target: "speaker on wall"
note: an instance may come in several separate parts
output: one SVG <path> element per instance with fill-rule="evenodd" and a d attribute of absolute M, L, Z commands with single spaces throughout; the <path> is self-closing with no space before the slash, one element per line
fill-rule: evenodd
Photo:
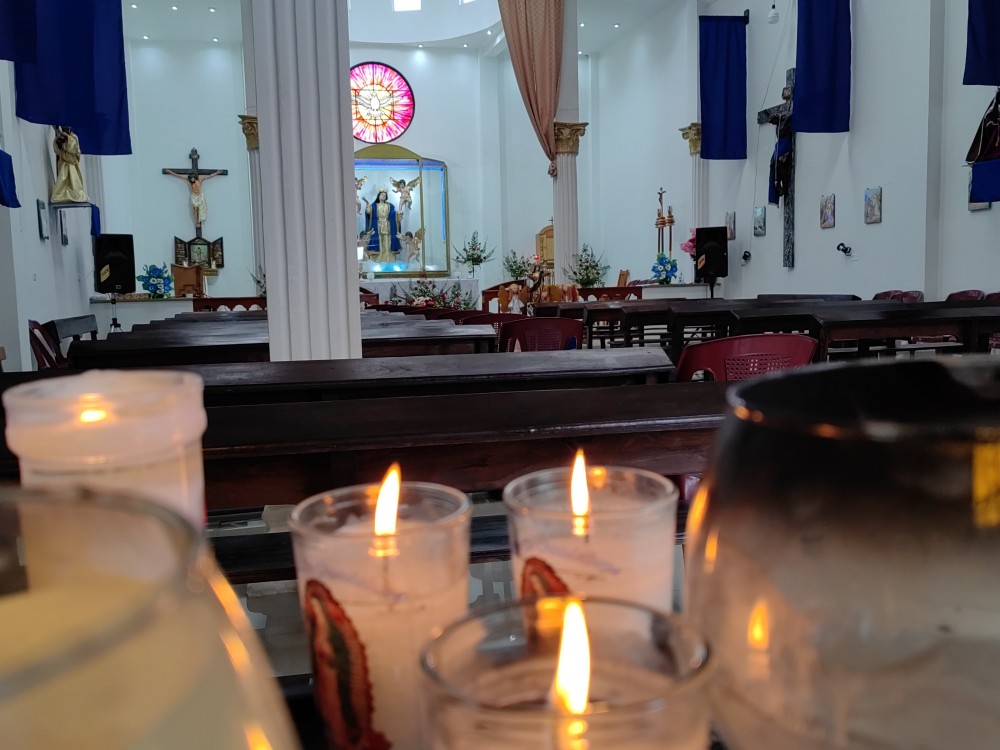
<path fill-rule="evenodd" d="M 136 278 L 133 236 L 121 234 L 102 234 L 94 239 L 94 288 L 97 293 L 118 294 L 131 293 L 136 291 Z"/>
<path fill-rule="evenodd" d="M 728 234 L 727 227 L 719 227 L 697 228 L 696 233 L 695 270 L 695 282 L 711 281 L 728 276 Z"/>

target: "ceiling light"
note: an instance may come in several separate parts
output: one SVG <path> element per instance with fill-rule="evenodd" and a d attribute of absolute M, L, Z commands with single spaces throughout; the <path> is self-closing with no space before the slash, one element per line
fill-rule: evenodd
<path fill-rule="evenodd" d="M 171 10 L 176 11 L 178 10 L 178 6 L 174 5 L 172 7 L 171 5 Z"/>
<path fill-rule="evenodd" d="M 214 42 L 219 42 L 219 38 L 217 37 L 213 37 L 212 40 Z"/>
<path fill-rule="evenodd" d="M 585 23 L 582 22 L 579 24 L 580 28 L 584 28 L 585 27 Z"/>
<path fill-rule="evenodd" d="M 776 3 L 772 1 L 772 7 L 768 14 L 767 19 L 769 24 L 777 24 L 779 21 L 779 12 L 776 7 Z"/>
<path fill-rule="evenodd" d="M 214 13 L 216 12 L 216 8 L 212 7 L 208 8 L 209 12 Z"/>
<path fill-rule="evenodd" d="M 616 23 L 614 25 L 615 30 L 616 29 L 620 28 L 620 24 Z"/>
<path fill-rule="evenodd" d="M 418 44 L 418 48 L 423 48 L 424 45 L 422 44 Z"/>
<path fill-rule="evenodd" d="M 579 51 L 578 50 L 578 55 L 582 55 L 583 54 L 582 51 L 583 50 Z"/>
<path fill-rule="evenodd" d="M 133 3 L 131 4 L 131 8 L 136 9 L 138 8 L 137 4 Z"/>
<path fill-rule="evenodd" d="M 148 40 L 149 38 L 149 36 L 144 34 L 142 38 L 145 40 Z"/>
<path fill-rule="evenodd" d="M 487 35 L 491 36 L 493 32 L 491 31 L 493 30 L 489 29 L 486 31 Z"/>
<path fill-rule="evenodd" d="M 469 46 L 466 42 L 464 45 L 463 43 L 463 48 L 467 48 Z"/>

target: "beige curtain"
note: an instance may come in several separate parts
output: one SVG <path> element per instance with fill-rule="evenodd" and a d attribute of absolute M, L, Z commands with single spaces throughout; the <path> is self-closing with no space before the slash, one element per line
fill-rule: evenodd
<path fill-rule="evenodd" d="M 564 0 L 499 0 L 499 9 L 516 79 L 529 116 L 543 149 L 550 161 L 549 174 L 555 177 L 555 163 L 556 149 L 554 123 L 558 107 L 563 43 Z"/>

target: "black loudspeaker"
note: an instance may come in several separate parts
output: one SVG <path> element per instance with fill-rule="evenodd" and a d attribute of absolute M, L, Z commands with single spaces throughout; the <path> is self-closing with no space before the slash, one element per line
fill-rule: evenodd
<path fill-rule="evenodd" d="M 136 289 L 136 278 L 133 236 L 120 234 L 102 234 L 94 239 L 94 288 L 97 293 L 118 294 L 133 293 Z"/>
<path fill-rule="evenodd" d="M 707 281 L 712 282 L 719 278 L 728 277 L 728 232 L 726 227 L 697 228 L 696 233 L 695 268 L 695 279 L 696 283 Z"/>

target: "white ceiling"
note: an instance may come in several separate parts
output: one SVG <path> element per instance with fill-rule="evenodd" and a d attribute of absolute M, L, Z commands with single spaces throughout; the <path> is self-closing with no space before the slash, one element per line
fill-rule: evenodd
<path fill-rule="evenodd" d="M 197 41 L 212 43 L 213 38 L 218 38 L 220 43 L 242 43 L 241 0 L 122 0 L 125 37 L 132 40 L 142 40 L 143 36 L 149 36 L 151 41 Z"/>

